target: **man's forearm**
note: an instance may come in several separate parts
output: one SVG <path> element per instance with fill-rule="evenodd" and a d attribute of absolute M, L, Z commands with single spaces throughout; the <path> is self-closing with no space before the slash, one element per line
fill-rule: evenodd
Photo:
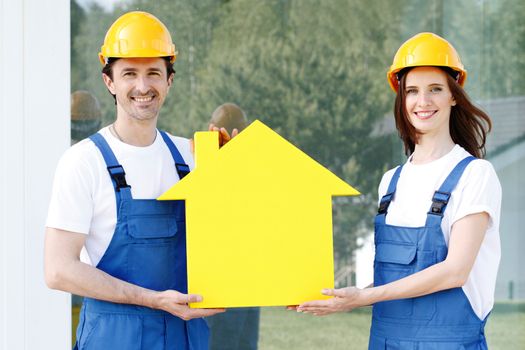
<path fill-rule="evenodd" d="M 156 291 L 149 290 L 118 279 L 101 270 L 79 261 L 74 261 L 63 265 L 54 272 L 52 277 L 46 279 L 49 287 L 55 289 L 65 291 L 73 294 L 113 302 L 139 305 L 154 308 Z"/>

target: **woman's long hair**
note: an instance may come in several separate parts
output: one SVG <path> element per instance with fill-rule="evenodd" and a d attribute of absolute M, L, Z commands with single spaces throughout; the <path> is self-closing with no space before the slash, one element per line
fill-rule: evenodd
<path fill-rule="evenodd" d="M 490 117 L 483 111 L 473 104 L 465 91 L 447 71 L 443 69 L 446 74 L 448 86 L 457 105 L 451 107 L 449 126 L 450 134 L 454 143 L 458 144 L 464 148 L 469 153 L 478 158 L 483 158 L 486 153 L 485 146 L 487 133 L 492 129 L 492 123 Z M 397 95 L 395 100 L 394 113 L 396 125 L 400 137 L 403 141 L 405 149 L 405 153 L 407 156 L 413 153 L 419 136 L 417 131 L 410 122 L 406 108 L 406 71 L 400 79 Z"/>

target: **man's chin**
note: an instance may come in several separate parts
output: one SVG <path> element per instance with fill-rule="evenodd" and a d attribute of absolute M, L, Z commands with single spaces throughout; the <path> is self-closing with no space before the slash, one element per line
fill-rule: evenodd
<path fill-rule="evenodd" d="M 151 113 L 137 113 L 133 115 L 133 118 L 137 120 L 146 121 L 154 120 L 157 118 L 158 114 L 153 112 Z"/>

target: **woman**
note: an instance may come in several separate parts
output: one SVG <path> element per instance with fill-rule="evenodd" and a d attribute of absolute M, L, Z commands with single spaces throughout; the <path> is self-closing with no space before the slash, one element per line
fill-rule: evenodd
<path fill-rule="evenodd" d="M 327 300 L 307 302 L 298 307 L 297 311 L 322 315 L 349 310 L 366 305 L 373 305 L 373 313 L 369 349 L 487 349 L 483 328 L 494 303 L 494 290 L 500 255 L 499 227 L 501 188 L 496 174 L 490 163 L 481 159 L 485 152 L 485 137 L 491 126 L 489 117 L 471 103 L 462 87 L 466 78 L 466 73 L 456 51 L 446 40 L 432 33 L 420 33 L 407 41 L 400 47 L 388 74 L 388 81 L 396 93 L 395 114 L 396 125 L 409 157 L 405 164 L 385 173 L 379 187 L 380 206 L 375 221 L 375 242 L 374 285 L 363 290 L 354 287 L 324 290 L 323 294 L 335 297 Z"/>

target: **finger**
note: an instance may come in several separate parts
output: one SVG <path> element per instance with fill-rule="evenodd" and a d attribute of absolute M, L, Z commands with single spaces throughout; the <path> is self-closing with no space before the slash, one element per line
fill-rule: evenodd
<path fill-rule="evenodd" d="M 190 313 L 192 318 L 196 318 L 212 316 L 219 313 L 223 313 L 227 310 L 223 309 L 191 309 Z"/>
<path fill-rule="evenodd" d="M 313 307 L 319 307 L 326 306 L 330 304 L 330 300 L 316 300 L 312 301 L 306 302 L 300 305 L 299 306 L 300 309 L 304 308 Z"/>
<path fill-rule="evenodd" d="M 222 137 L 224 141 L 228 141 L 230 140 L 230 136 L 227 130 L 223 127 L 221 129 L 220 127 L 220 132 Z"/>
<path fill-rule="evenodd" d="M 310 308 L 306 308 L 301 310 L 300 312 L 312 314 L 316 315 L 321 314 L 325 314 L 329 312 L 333 312 L 335 311 L 330 308 L 311 307 Z"/>
<path fill-rule="evenodd" d="M 334 289 L 323 289 L 321 292 L 321 294 L 329 296 L 335 296 L 336 290 Z"/>
<path fill-rule="evenodd" d="M 210 123 L 208 127 L 208 131 L 214 131 L 215 125 L 212 123 Z"/>
<path fill-rule="evenodd" d="M 288 305 L 290 306 L 286 306 L 286 310 L 296 311 L 298 307 L 298 305 Z"/>
<path fill-rule="evenodd" d="M 231 136 L 232 138 L 238 135 L 239 131 L 237 128 L 235 128 L 232 130 L 232 134 Z"/>
<path fill-rule="evenodd" d="M 203 299 L 201 295 L 193 294 L 184 295 L 186 296 L 186 303 L 194 303 L 201 302 Z"/>

